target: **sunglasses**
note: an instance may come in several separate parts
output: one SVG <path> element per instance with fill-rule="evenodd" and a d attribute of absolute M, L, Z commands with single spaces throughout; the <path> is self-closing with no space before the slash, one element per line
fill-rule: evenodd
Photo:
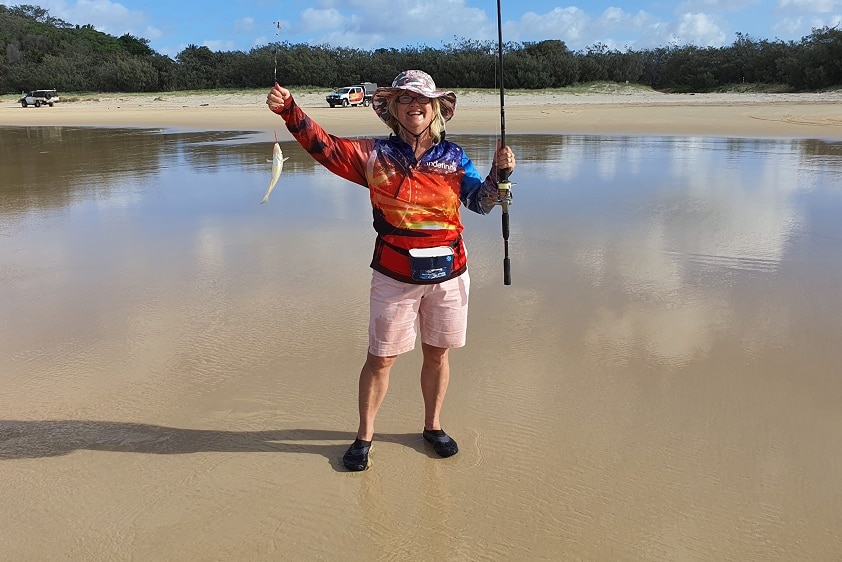
<path fill-rule="evenodd" d="M 418 95 L 420 96 L 401 95 L 396 98 L 396 101 L 401 104 L 409 104 L 416 100 L 419 104 L 423 105 L 430 104 L 431 98 L 424 96 Z"/>

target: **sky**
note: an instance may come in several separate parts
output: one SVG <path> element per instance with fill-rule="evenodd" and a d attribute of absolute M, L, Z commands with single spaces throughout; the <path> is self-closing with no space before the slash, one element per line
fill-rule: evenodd
<path fill-rule="evenodd" d="M 497 0 L 63 0 L 32 0 L 9 2 L 0 0 L 6 6 L 29 4 L 47 9 L 51 15 L 72 24 L 88 24 L 115 37 L 128 33 L 148 40 L 156 52 L 173 57 L 189 45 L 206 46 L 214 51 L 247 51 L 276 42 L 358 48 L 364 50 L 426 46 L 438 48 L 464 40 L 497 40 Z M 720 46 L 733 44 L 738 32 L 756 39 L 798 41 L 817 27 L 842 25 L 842 0 L 692 0 L 676 1 L 654 0 L 576 0 L 570 3 L 559 0 L 502 0 L 503 41 L 526 42 L 559 39 L 575 52 L 600 43 L 617 50 L 636 50 L 672 45 Z"/>

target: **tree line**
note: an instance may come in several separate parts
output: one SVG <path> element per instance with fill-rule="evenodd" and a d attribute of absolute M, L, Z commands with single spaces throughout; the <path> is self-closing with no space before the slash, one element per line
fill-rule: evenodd
<path fill-rule="evenodd" d="M 498 47 L 496 41 L 456 39 L 440 48 L 420 46 L 366 50 L 339 47 L 276 42 L 244 51 L 212 51 L 206 46 L 189 45 L 173 59 L 150 49 L 148 40 L 127 34 L 117 38 L 96 30 L 90 25 L 73 25 L 51 16 L 45 8 L 29 5 L 0 8 L 0 92 L 15 93 L 35 88 L 53 88 L 67 92 L 156 92 L 211 89 L 247 89 L 271 86 L 276 65 L 279 79 L 284 85 L 331 88 L 365 81 L 388 85 L 400 69 L 422 68 L 434 76 L 438 84 L 448 88 L 497 88 Z M 629 49 L 621 51 L 600 43 L 579 51 L 571 51 L 560 38 L 534 42 L 509 42 L 502 45 L 505 88 L 522 89 L 560 88 L 581 83 L 603 81 L 640 84 L 664 91 L 705 92 L 747 84 L 791 91 L 812 91 L 842 86 L 842 30 L 823 26 L 798 41 L 758 39 L 739 33 L 731 45 L 720 47 L 673 45 L 636 51 Z"/>

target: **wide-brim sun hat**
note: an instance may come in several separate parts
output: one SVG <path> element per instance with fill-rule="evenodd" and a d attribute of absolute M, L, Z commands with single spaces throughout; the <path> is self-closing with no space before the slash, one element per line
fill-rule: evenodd
<path fill-rule="evenodd" d="M 408 70 L 399 74 L 394 80 L 391 87 L 381 87 L 376 89 L 372 97 L 373 109 L 380 119 L 388 124 L 388 102 L 403 92 L 410 91 L 429 98 L 439 99 L 441 114 L 445 121 L 450 120 L 455 112 L 456 96 L 454 92 L 437 90 L 434 81 L 430 75 L 420 70 Z"/>

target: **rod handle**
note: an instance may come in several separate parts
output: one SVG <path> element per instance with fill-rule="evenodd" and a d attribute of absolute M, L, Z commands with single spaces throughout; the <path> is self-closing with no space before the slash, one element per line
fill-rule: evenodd
<path fill-rule="evenodd" d="M 511 267 L 509 255 L 509 247 L 510 221 L 508 208 L 511 201 L 511 183 L 507 181 L 498 182 L 498 200 L 502 207 L 502 232 L 504 243 L 504 258 L 503 262 L 504 274 L 504 285 L 511 285 Z"/>

